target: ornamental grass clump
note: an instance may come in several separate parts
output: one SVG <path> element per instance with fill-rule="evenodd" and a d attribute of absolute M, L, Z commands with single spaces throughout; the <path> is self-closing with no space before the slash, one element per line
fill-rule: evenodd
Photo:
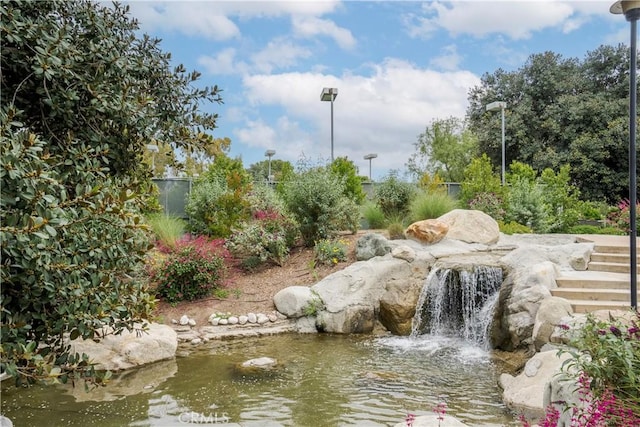
<path fill-rule="evenodd" d="M 226 255 L 221 240 L 210 240 L 202 236 L 194 239 L 186 239 L 179 242 L 174 250 L 170 252 L 164 261 L 151 275 L 151 281 L 156 284 L 157 295 L 164 300 L 172 304 L 182 301 L 191 301 L 208 296 L 222 287 L 226 271 L 225 262 Z"/>

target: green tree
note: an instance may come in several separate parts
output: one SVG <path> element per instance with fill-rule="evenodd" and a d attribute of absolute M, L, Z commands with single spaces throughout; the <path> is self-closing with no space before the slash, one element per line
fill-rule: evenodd
<path fill-rule="evenodd" d="M 490 160 L 486 153 L 480 157 L 473 159 L 464 172 L 464 178 L 461 183 L 460 201 L 466 205 L 479 194 L 487 193 L 494 194 L 499 198 L 503 197 L 504 190 L 501 186 L 501 180 L 499 175 L 494 170 Z"/>
<path fill-rule="evenodd" d="M 546 168 L 557 170 L 565 164 L 571 165 L 571 179 L 579 189 L 582 197 L 591 200 L 606 200 L 613 202 L 625 197 L 628 179 L 628 126 L 626 122 L 628 103 L 628 73 L 629 55 L 627 46 L 616 46 L 602 46 L 587 54 L 583 60 L 563 57 L 552 52 L 532 55 L 520 69 L 512 72 L 501 70 L 482 76 L 480 85 L 470 91 L 467 115 L 473 132 L 478 136 L 480 150 L 487 153 L 493 164 L 498 165 L 501 161 L 500 114 L 485 111 L 486 104 L 498 100 L 506 101 L 506 162 L 516 160 L 531 165 L 538 174 Z"/>
<path fill-rule="evenodd" d="M 464 170 L 476 154 L 478 145 L 476 137 L 467 128 L 465 121 L 454 117 L 444 119 L 436 119 L 426 128 L 424 133 L 420 134 L 417 141 L 414 145 L 416 150 L 409 159 L 406 166 L 415 179 L 419 180 L 425 173 L 432 174 L 437 174 L 446 181 L 453 182 L 460 182 L 463 177 Z"/>
<path fill-rule="evenodd" d="M 354 201 L 355 203 L 360 204 L 364 201 L 366 195 L 362 187 L 362 178 L 357 175 L 357 168 L 353 162 L 346 157 L 337 157 L 330 165 L 330 171 L 337 176 L 342 178 L 344 181 L 345 195 Z"/>
<path fill-rule="evenodd" d="M 128 17 L 128 8 L 117 4 L 108 7 L 89 1 L 44 2 L 20 1 L 0 3 L 2 128 L 0 229 L 2 294 L 0 367 L 21 380 L 43 378 L 67 380 L 78 369 L 87 370 L 87 361 L 71 353 L 63 337 L 97 339 L 102 327 L 112 327 L 114 332 L 134 328 L 151 314 L 153 301 L 141 283 L 132 279 L 149 242 L 138 215 L 141 190 L 148 189 L 149 166 L 143 160 L 146 143 L 176 141 L 180 147 L 199 147 L 210 138 L 204 132 L 215 127 L 216 115 L 198 112 L 201 102 L 220 102 L 219 89 L 193 87 L 200 74 L 186 72 L 182 66 L 170 69 L 170 55 L 159 50 L 159 40 L 137 35 L 138 24 Z"/>
<path fill-rule="evenodd" d="M 277 182 L 281 182 L 294 173 L 294 167 L 291 162 L 279 159 L 271 159 L 271 175 L 273 175 L 273 181 Z M 263 160 L 249 166 L 247 170 L 250 175 L 251 175 L 254 182 L 265 182 L 268 180 L 269 168 L 269 160 Z"/>

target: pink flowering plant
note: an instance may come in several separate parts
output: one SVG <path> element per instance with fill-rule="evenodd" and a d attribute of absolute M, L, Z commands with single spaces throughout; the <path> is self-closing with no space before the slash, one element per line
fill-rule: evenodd
<path fill-rule="evenodd" d="M 187 236 L 178 241 L 174 249 L 163 248 L 169 253 L 159 266 L 153 268 L 150 275 L 151 282 L 156 284 L 157 295 L 164 300 L 173 304 L 183 300 L 191 301 L 211 295 L 214 291 L 222 287 L 226 270 L 225 263 L 225 258 L 229 258 L 228 254 L 223 246 L 223 239 L 212 240 L 204 236 L 193 237 Z"/>
<path fill-rule="evenodd" d="M 624 321 L 610 317 L 606 322 L 588 314 L 584 325 L 574 333 L 570 343 L 572 349 L 563 351 L 572 355 L 563 366 L 563 375 L 568 379 L 576 380 L 577 386 L 576 393 L 579 401 L 577 405 L 568 406 L 565 402 L 552 402 L 564 406 L 564 410 L 571 411 L 571 426 L 590 427 L 621 426 L 633 426 L 640 425 L 640 328 L 640 315 L 636 312 L 632 312 L 632 319 Z M 538 423 L 542 427 L 556 427 L 562 413 L 552 405 L 546 411 L 545 418 Z M 526 420 L 521 419 L 524 426 L 530 426 Z M 562 329 L 569 330 L 568 325 Z"/>
<path fill-rule="evenodd" d="M 611 211 L 607 215 L 607 221 L 613 225 L 628 234 L 630 230 L 630 203 L 629 199 L 622 199 Z M 640 213 L 640 207 L 637 203 L 636 216 Z"/>

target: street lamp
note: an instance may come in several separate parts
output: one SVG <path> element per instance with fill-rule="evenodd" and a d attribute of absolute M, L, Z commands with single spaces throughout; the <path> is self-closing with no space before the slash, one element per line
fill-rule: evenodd
<path fill-rule="evenodd" d="M 152 171 L 155 176 L 155 153 L 159 152 L 159 149 L 157 145 L 155 144 L 147 144 L 146 147 L 152 154 Z"/>
<path fill-rule="evenodd" d="M 371 163 L 372 159 L 377 158 L 377 154 L 376 153 L 372 153 L 364 156 L 365 161 L 366 160 L 369 160 L 369 179 L 370 183 L 372 181 L 371 174 Z"/>
<path fill-rule="evenodd" d="M 323 88 L 322 92 L 320 97 L 321 101 L 331 101 L 331 161 L 334 162 L 334 139 L 333 116 L 333 103 L 338 94 L 338 88 Z"/>
<path fill-rule="evenodd" d="M 271 158 L 275 155 L 276 151 L 271 149 L 267 150 L 266 149 L 265 156 L 269 158 L 268 165 L 268 182 L 270 185 L 271 181 Z"/>
<path fill-rule="evenodd" d="M 626 20 L 630 22 L 630 75 L 629 98 L 629 179 L 630 223 L 630 301 L 632 309 L 637 310 L 637 260 L 636 235 L 637 231 L 636 218 L 637 191 L 636 172 L 636 119 L 637 83 L 636 79 L 637 59 L 637 22 L 640 17 L 640 1 L 628 1 L 622 0 L 614 3 L 610 8 L 610 12 L 614 14 L 624 14 Z"/>
<path fill-rule="evenodd" d="M 498 101 L 486 105 L 486 111 L 494 111 L 501 110 L 502 133 L 501 144 L 502 148 L 502 152 L 501 156 L 502 158 L 501 173 L 501 183 L 504 188 L 505 184 L 505 115 L 504 111 L 506 107 L 506 102 Z"/>

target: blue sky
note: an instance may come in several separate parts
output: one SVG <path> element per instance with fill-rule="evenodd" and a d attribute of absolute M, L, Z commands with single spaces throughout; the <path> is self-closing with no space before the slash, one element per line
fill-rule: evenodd
<path fill-rule="evenodd" d="M 392 169 L 403 171 L 418 137 L 433 120 L 452 116 L 464 118 L 469 89 L 479 84 L 481 76 L 501 68 L 508 71 L 520 68 L 531 54 L 552 51 L 567 57 L 584 58 L 585 54 L 603 44 L 629 43 L 629 25 L 622 16 L 611 15 L 608 10 L 613 1 L 454 1 L 450 2 L 370 1 L 130 1 L 131 14 L 139 20 L 142 31 L 162 39 L 162 49 L 172 53 L 173 61 L 202 72 L 201 85 L 219 85 L 225 104 L 203 106 L 204 110 L 218 113 L 220 117 L 214 136 L 231 138 L 230 156 L 242 158 L 245 167 L 265 159 L 266 149 L 277 150 L 274 159 L 288 160 L 295 164 L 303 157 L 313 164 L 327 162 L 331 156 L 331 127 L 330 102 L 320 102 L 322 87 L 336 87 L 339 92 L 334 104 L 334 157 L 347 157 L 357 165 L 361 175 L 369 175 L 369 161 L 362 158 L 371 152 L 379 155 L 371 162 L 373 179 L 380 179 Z"/>

